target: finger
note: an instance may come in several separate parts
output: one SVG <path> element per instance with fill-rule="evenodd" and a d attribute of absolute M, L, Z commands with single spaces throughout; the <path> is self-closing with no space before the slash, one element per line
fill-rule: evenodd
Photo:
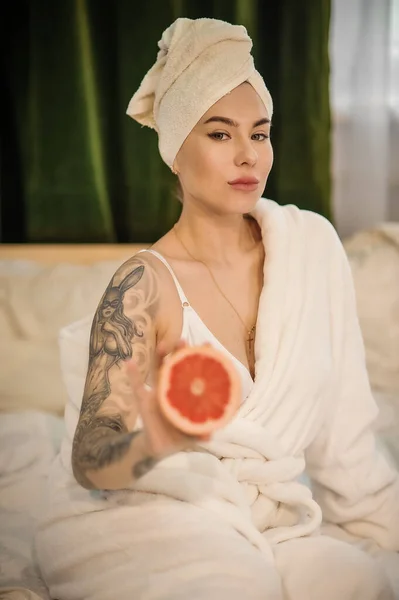
<path fill-rule="evenodd" d="M 154 359 L 155 367 L 156 371 L 158 371 L 163 361 L 168 353 L 168 349 L 166 344 L 162 340 L 157 346 Z"/>
<path fill-rule="evenodd" d="M 174 351 L 175 352 L 184 348 L 187 346 L 187 342 L 183 339 L 179 339 L 175 346 Z"/>
<path fill-rule="evenodd" d="M 159 342 L 156 349 L 155 364 L 156 368 L 158 371 L 167 355 L 174 353 L 179 350 L 185 347 L 188 344 L 181 338 L 171 349 L 164 341 Z"/>

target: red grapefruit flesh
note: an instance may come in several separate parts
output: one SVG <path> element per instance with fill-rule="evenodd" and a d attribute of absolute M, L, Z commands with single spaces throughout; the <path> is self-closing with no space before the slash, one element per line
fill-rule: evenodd
<path fill-rule="evenodd" d="M 159 396 L 160 408 L 167 419 L 177 428 L 188 435 L 199 436 L 210 434 L 217 429 L 222 427 L 233 418 L 240 405 L 241 399 L 241 380 L 231 360 L 221 352 L 208 345 L 204 346 L 185 347 L 177 351 L 166 359 L 160 370 L 159 389 Z"/>

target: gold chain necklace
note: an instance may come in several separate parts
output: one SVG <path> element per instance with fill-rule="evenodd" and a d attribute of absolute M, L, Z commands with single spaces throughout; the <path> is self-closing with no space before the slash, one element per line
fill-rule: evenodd
<path fill-rule="evenodd" d="M 204 265 L 208 271 L 216 287 L 224 298 L 228 303 L 234 311 L 238 317 L 247 333 L 246 344 L 247 357 L 249 364 L 250 368 L 255 361 L 254 350 L 254 342 L 256 327 L 256 322 L 249 330 L 241 317 L 236 309 L 229 299 L 224 293 L 219 286 L 211 270 L 207 264 L 203 261 L 193 256 L 184 243 L 178 234 L 177 231 L 176 225 L 174 225 L 173 230 L 178 240 L 185 250 L 188 255 L 195 261 L 200 263 Z"/>

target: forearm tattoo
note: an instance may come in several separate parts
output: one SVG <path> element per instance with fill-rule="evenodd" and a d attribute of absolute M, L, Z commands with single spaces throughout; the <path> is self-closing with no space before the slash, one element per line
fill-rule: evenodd
<path fill-rule="evenodd" d="M 126 419 L 132 407 L 130 394 L 112 393 L 112 380 L 120 382 L 123 378 L 120 368 L 121 362 L 134 357 L 143 376 L 148 375 L 154 350 L 154 319 L 158 304 L 159 293 L 157 279 L 152 269 L 133 258 L 119 269 L 108 286 L 100 302 L 93 321 L 90 338 L 89 361 L 86 381 L 80 416 L 73 443 L 72 456 L 73 471 L 78 482 L 85 487 L 92 488 L 92 484 L 85 474 L 89 470 L 97 470 L 119 461 L 128 451 L 132 441 L 139 432 L 127 430 Z M 136 467 L 132 470 L 144 471 L 146 467 Z M 147 459 L 147 470 L 150 463 Z"/>

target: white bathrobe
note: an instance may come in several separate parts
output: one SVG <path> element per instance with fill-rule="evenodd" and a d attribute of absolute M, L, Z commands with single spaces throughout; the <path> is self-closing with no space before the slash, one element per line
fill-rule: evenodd
<path fill-rule="evenodd" d="M 71 470 L 71 444 L 78 417 L 86 367 L 90 318 L 65 329 L 61 338 L 63 371 L 70 398 L 66 411 L 67 435 L 49 478 L 49 502 L 36 538 L 38 557 L 52 596 L 62 600 L 109 600 L 114 598 L 142 600 L 234 599 L 347 600 L 399 599 L 399 581 L 395 597 L 391 591 L 399 563 L 399 478 L 383 453 L 377 449 L 371 428 L 377 412 L 368 381 L 349 265 L 341 244 L 332 226 L 321 216 L 261 198 L 253 213 L 261 227 L 265 247 L 264 284 L 259 305 L 256 344 L 256 374 L 254 386 L 234 421 L 197 452 L 185 452 L 169 457 L 127 490 L 106 493 L 86 491 L 75 482 Z M 306 465 L 314 493 L 300 481 Z M 328 535 L 323 535 L 322 519 L 328 523 Z"/>

